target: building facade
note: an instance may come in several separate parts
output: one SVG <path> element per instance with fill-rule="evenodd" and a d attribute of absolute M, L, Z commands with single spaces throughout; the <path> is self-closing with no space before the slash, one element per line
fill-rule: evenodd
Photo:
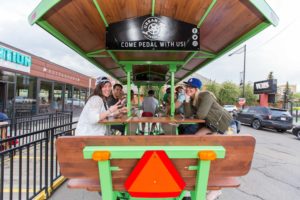
<path fill-rule="evenodd" d="M 70 111 L 79 112 L 84 105 L 87 97 L 95 85 L 95 80 L 92 78 L 63 67 L 44 59 L 8 45 L 0 42 L 0 112 L 5 112 L 11 117 L 21 115 L 25 113 L 37 114 L 46 113 L 53 111 Z"/>
<path fill-rule="evenodd" d="M 277 88 L 277 94 L 280 94 L 278 95 L 283 96 L 286 89 L 286 84 L 282 85 L 278 85 Z M 297 85 L 289 85 L 289 87 L 290 93 L 291 93 L 295 94 L 297 90 Z"/>

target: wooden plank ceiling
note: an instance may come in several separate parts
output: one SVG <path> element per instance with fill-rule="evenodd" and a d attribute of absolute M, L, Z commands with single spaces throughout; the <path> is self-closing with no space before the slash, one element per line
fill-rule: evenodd
<path fill-rule="evenodd" d="M 241 0 L 225 0 L 227 1 L 219 0 L 211 11 L 200 28 L 200 38 L 199 38 L 201 50 L 205 50 L 217 54 L 234 41 L 260 24 L 266 19 L 247 1 Z M 87 53 L 102 49 L 105 49 L 105 35 L 106 29 L 105 24 L 101 18 L 92 0 L 63 0 L 47 12 L 42 18 L 46 21 L 85 52 Z M 91 58 L 101 65 L 101 68 L 107 71 L 120 80 L 126 80 L 126 74 L 122 68 L 116 69 L 121 66 L 116 63 L 116 59 L 119 61 L 145 61 L 149 60 L 158 61 L 185 61 L 192 52 L 170 52 L 125 51 L 112 51 L 115 56 L 115 60 L 105 52 L 101 53 L 99 57 Z M 160 15 L 167 16 L 182 21 L 197 25 L 212 1 L 210 0 L 190 0 L 186 1 L 180 0 L 156 0 L 155 5 L 155 15 Z M 152 0 L 97 0 L 100 7 L 108 23 L 108 24 L 121 21 L 127 19 L 151 14 L 152 8 Z M 200 65 L 212 58 L 195 58 L 190 60 L 184 66 L 180 66 L 181 70 L 175 73 L 175 78 L 180 80 L 191 71 L 202 66 Z M 150 66 L 144 66 L 146 71 Z M 200 52 L 197 56 L 201 56 Z M 143 68 L 143 64 L 139 67 Z"/>

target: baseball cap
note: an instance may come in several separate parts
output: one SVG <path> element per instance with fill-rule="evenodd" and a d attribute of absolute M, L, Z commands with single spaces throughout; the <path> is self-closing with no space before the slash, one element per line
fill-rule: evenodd
<path fill-rule="evenodd" d="M 198 88 L 199 90 L 202 86 L 202 83 L 199 79 L 195 78 L 191 78 L 186 82 L 184 82 L 185 84 L 191 87 Z"/>
<path fill-rule="evenodd" d="M 98 85 L 98 84 L 110 82 L 110 81 L 107 77 L 103 76 L 96 78 L 96 80 L 95 84 Z"/>

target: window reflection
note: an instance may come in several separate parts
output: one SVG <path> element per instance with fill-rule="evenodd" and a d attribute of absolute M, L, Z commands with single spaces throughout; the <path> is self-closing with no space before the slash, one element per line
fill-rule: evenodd
<path fill-rule="evenodd" d="M 31 77 L 23 75 L 17 74 L 16 91 L 16 95 L 14 99 L 15 101 L 15 107 L 16 117 L 28 114 L 29 113 L 33 114 L 36 113 L 36 84 L 37 80 L 35 77 Z"/>
<path fill-rule="evenodd" d="M 71 111 L 72 109 L 72 86 L 70 85 L 66 85 L 66 88 L 64 98 L 64 102 L 65 110 L 67 111 Z"/>
<path fill-rule="evenodd" d="M 63 109 L 63 85 L 58 83 L 55 83 L 54 85 L 54 89 L 53 94 L 54 92 L 53 99 L 53 100 L 51 104 L 51 110 L 56 112 L 58 111 L 62 111 Z"/>
<path fill-rule="evenodd" d="M 52 102 L 52 82 L 42 81 L 40 83 L 39 102 L 40 100 L 39 109 L 39 113 L 46 113 L 51 112 L 51 108 L 50 106 Z"/>

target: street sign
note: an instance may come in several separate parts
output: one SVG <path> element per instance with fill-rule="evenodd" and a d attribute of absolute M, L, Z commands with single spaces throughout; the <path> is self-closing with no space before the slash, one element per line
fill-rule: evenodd
<path fill-rule="evenodd" d="M 243 106 L 246 102 L 246 98 L 239 98 L 239 101 L 238 102 L 240 106 Z"/>

